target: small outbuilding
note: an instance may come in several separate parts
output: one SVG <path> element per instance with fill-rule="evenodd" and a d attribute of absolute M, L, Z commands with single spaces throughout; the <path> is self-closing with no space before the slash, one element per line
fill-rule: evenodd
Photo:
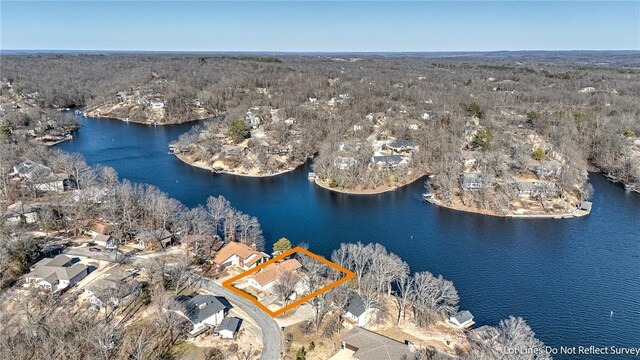
<path fill-rule="evenodd" d="M 220 324 L 215 330 L 214 332 L 224 339 L 234 339 L 239 331 L 242 321 L 242 320 L 236 317 L 225 317 Z"/>
<path fill-rule="evenodd" d="M 457 326 L 461 328 L 468 328 L 474 325 L 476 323 L 473 321 L 474 317 L 469 311 L 465 310 L 457 313 L 449 318 L 449 322 L 452 324 Z"/>

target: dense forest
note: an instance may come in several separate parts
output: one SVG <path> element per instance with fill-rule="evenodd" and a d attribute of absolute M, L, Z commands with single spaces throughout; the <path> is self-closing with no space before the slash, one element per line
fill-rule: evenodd
<path fill-rule="evenodd" d="M 458 201 L 469 207 L 506 211 L 523 194 L 538 198 L 559 193 L 571 203 L 589 198 L 591 191 L 586 182 L 586 172 L 594 167 L 637 190 L 640 185 L 640 70 L 634 65 L 633 54 L 583 54 L 574 57 L 530 56 L 525 53 L 519 57 L 505 55 L 444 57 L 394 56 L 333 57 L 327 56 L 232 57 L 201 55 L 65 55 L 5 56 L 1 65 L 3 80 L 1 96 L 8 99 L 10 94 L 27 99 L 40 108 L 103 107 L 129 101 L 131 106 L 114 110 L 107 116 L 144 122 L 153 101 L 162 100 L 165 123 L 185 122 L 211 115 L 213 120 L 182 137 L 179 143 L 198 161 L 212 163 L 224 153 L 226 163 L 247 168 L 257 167 L 270 174 L 287 167 L 286 163 L 272 159 L 286 157 L 289 164 L 299 164 L 315 153 L 314 170 L 332 188 L 367 189 L 404 184 L 426 174 L 435 175 L 430 182 L 444 205 Z M 374 150 L 376 142 L 408 141 L 418 149 L 409 155 L 398 152 Z M 405 166 L 388 163 L 375 164 L 372 155 L 399 155 L 408 160 Z M 5 129 L 25 126 L 24 113 L 20 117 L 3 114 Z M 248 129 L 251 119 L 258 119 L 260 138 Z M 250 150 L 250 157 L 233 151 L 240 142 Z M 536 189 L 522 181 L 536 178 Z M 237 130 L 237 121 L 246 122 L 247 127 Z M 464 183 L 471 180 L 473 191 Z"/>

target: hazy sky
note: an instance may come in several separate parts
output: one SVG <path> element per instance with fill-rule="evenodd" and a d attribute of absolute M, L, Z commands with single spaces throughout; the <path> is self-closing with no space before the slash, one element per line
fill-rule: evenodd
<path fill-rule="evenodd" d="M 229 51 L 441 51 L 619 49 L 640 50 L 640 2 L 545 1 L 541 2 L 472 1 L 424 2 L 312 2 L 308 1 L 288 2 L 217 2 L 211 1 L 189 2 L 162 2 L 138 1 L 100 2 L 96 1 L 66 2 L 59 1 L 39 2 L 26 1 L 12 2 L 1 0 L 0 5 L 0 49 L 15 49 Z"/>

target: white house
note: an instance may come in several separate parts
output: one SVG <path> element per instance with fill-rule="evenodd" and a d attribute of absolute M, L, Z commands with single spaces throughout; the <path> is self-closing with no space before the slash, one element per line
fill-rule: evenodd
<path fill-rule="evenodd" d="M 206 295 L 199 294 L 193 297 L 184 296 L 184 295 L 175 296 L 174 300 L 180 303 L 184 307 L 184 312 L 178 310 L 177 312 L 188 319 L 193 325 L 193 328 L 187 333 L 191 336 L 197 336 L 210 328 L 214 328 L 221 323 L 228 313 L 232 306 L 225 298 L 220 296 Z"/>
<path fill-rule="evenodd" d="M 473 318 L 474 320 L 474 317 L 469 311 L 465 310 L 457 313 L 449 318 L 449 322 L 454 325 L 461 328 L 467 328 L 471 327 L 474 323 Z"/>
<path fill-rule="evenodd" d="M 353 157 L 349 157 L 337 156 L 334 160 L 334 167 L 338 168 L 339 169 L 344 170 L 356 164 L 357 160 Z"/>
<path fill-rule="evenodd" d="M 26 275 L 26 279 L 27 283 L 34 284 L 35 286 L 45 288 L 53 292 L 61 292 L 68 288 L 73 286 L 89 274 L 88 267 L 82 263 L 76 262 L 74 263 L 73 259 L 65 255 L 59 255 L 54 258 L 46 258 L 35 264 L 30 273 Z"/>
<path fill-rule="evenodd" d="M 349 298 L 347 311 L 345 316 L 353 321 L 359 326 L 363 327 L 366 326 L 366 310 L 365 305 L 362 298 L 356 293 L 352 293 Z"/>
<path fill-rule="evenodd" d="M 152 99 L 150 103 L 153 110 L 158 110 L 164 108 L 165 105 L 163 101 L 158 99 Z"/>
<path fill-rule="evenodd" d="M 39 207 L 18 201 L 18 202 L 8 206 L 7 210 L 1 218 L 9 224 L 15 225 L 23 222 L 27 224 L 32 224 L 38 222 L 39 214 L 41 210 Z"/>
<path fill-rule="evenodd" d="M 242 320 L 236 317 L 225 317 L 217 328 L 216 328 L 214 332 L 224 339 L 234 339 L 239 331 L 242 321 Z"/>
<path fill-rule="evenodd" d="M 376 165 L 379 170 L 394 170 L 399 167 L 407 165 L 408 161 L 402 156 L 398 155 L 390 155 L 386 156 L 373 156 L 371 162 Z"/>
<path fill-rule="evenodd" d="M 254 247 L 250 247 L 241 243 L 235 242 L 229 242 L 220 249 L 216 254 L 214 258 L 214 263 L 220 267 L 237 266 L 244 270 L 248 270 L 267 261 L 270 256 L 268 254 L 258 251 Z"/>

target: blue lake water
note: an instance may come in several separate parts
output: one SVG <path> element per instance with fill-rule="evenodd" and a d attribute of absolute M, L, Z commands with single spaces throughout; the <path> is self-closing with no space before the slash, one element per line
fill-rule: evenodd
<path fill-rule="evenodd" d="M 621 186 L 608 182 L 600 175 L 592 173 L 590 180 L 595 189 L 592 214 L 578 219 L 506 219 L 465 213 L 436 207 L 421 200 L 422 180 L 390 193 L 371 196 L 336 194 L 317 187 L 307 180 L 310 164 L 292 172 L 272 178 L 247 178 L 216 174 L 186 165 L 168 153 L 168 144 L 193 125 L 187 124 L 163 127 L 154 127 L 111 120 L 81 118 L 82 128 L 74 133 L 74 140 L 57 145 L 63 150 L 82 153 L 90 164 L 102 164 L 114 167 L 121 177 L 136 182 L 153 184 L 190 207 L 203 204 L 209 195 L 223 195 L 238 209 L 258 218 L 264 230 L 268 248 L 280 237 L 288 237 L 293 243 L 308 242 L 311 251 L 327 256 L 343 242 L 379 242 L 408 262 L 412 271 L 430 271 L 453 281 L 461 297 L 460 308 L 472 311 L 479 325 L 496 325 L 500 320 L 514 314 L 525 318 L 540 338 L 549 346 L 594 346 L 640 347 L 640 196 L 624 192 Z M 556 358 L 626 358 L 622 356 L 560 356 Z"/>

